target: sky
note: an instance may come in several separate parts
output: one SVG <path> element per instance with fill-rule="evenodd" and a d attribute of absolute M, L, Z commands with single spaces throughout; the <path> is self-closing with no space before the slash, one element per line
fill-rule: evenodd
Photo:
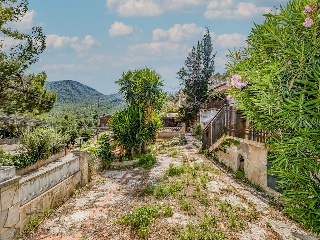
<path fill-rule="evenodd" d="M 47 81 L 54 81 L 68 79 L 75 80 L 91 87 L 105 94 L 110 94 L 118 92 L 119 86 L 114 82 L 121 77 L 123 72 L 148 67 L 156 71 L 162 77 L 164 84 L 164 90 L 172 93 L 179 90 L 179 80 L 176 74 L 183 65 L 189 51 L 203 36 L 206 27 L 210 29 L 214 51 L 217 52 L 215 60 L 216 72 L 224 73 L 227 60 L 226 56 L 229 50 L 239 49 L 246 46 L 246 39 L 255 23 L 261 24 L 264 19 L 263 14 L 271 12 L 276 7 L 286 4 L 287 0 L 29 0 L 29 10 L 19 24 L 20 28 L 26 30 L 36 25 L 40 25 L 47 37 L 46 42 L 47 48 L 40 56 L 39 61 L 31 67 L 30 72 L 37 73 L 43 71 L 47 72 Z"/>

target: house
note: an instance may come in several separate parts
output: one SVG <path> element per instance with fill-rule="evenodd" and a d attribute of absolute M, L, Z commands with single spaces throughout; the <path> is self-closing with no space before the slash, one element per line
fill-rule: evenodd
<path fill-rule="evenodd" d="M 99 120 L 99 123 L 98 132 L 103 132 L 107 130 L 108 130 L 108 123 L 110 119 L 113 116 L 111 115 L 103 115 L 105 116 L 101 116 Z"/>
<path fill-rule="evenodd" d="M 267 160 L 268 152 L 268 148 L 264 145 L 268 134 L 263 131 L 257 131 L 243 114 L 237 110 L 235 101 L 231 100 L 225 100 L 222 102 L 220 98 L 210 99 L 201 111 L 203 130 L 202 135 L 202 148 L 214 153 L 218 158 L 219 161 L 234 171 L 242 171 L 250 181 L 260 186 L 269 193 L 277 195 L 277 181 L 276 176 L 268 173 L 268 169 L 270 169 L 270 164 Z M 222 84 L 212 89 L 217 93 L 220 91 L 224 91 L 228 88 L 227 84 Z"/>

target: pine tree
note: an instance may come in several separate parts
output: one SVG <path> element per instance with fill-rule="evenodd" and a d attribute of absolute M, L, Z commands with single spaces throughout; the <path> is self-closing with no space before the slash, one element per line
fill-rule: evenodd
<path fill-rule="evenodd" d="M 17 0 L 6 0 L 0 2 L 0 32 L 1 36 L 0 41 L 0 112 L 8 114 L 29 112 L 35 114 L 40 114 L 49 111 L 52 107 L 56 98 L 56 94 L 47 92 L 44 88 L 44 84 L 46 79 L 46 74 L 43 72 L 39 74 L 26 74 L 26 72 L 32 64 L 38 61 L 40 52 L 41 54 L 45 48 L 45 36 L 42 31 L 42 28 L 38 26 L 33 27 L 31 32 L 25 33 L 12 28 L 26 15 L 28 8 L 28 4 L 27 0 L 15 1 Z"/>
<path fill-rule="evenodd" d="M 209 82 L 210 78 L 214 71 L 214 60 L 215 54 L 212 54 L 213 49 L 209 29 L 207 28 L 204 36 L 202 40 L 197 42 L 197 47 L 193 47 L 191 51 L 188 54 L 184 67 L 181 68 L 178 73 L 178 77 L 181 81 L 181 85 L 183 86 L 183 92 L 186 97 L 186 105 L 179 109 L 180 114 L 184 120 L 193 120 L 196 116 L 200 109 L 202 104 L 207 100 L 208 96 L 208 90 Z"/>

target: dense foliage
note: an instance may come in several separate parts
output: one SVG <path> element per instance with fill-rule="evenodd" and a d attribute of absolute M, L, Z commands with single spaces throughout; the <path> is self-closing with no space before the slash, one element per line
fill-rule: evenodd
<path fill-rule="evenodd" d="M 118 144 L 126 150 L 128 154 L 132 154 L 136 150 L 140 149 L 145 150 L 147 143 L 155 139 L 157 130 L 161 127 L 161 122 L 159 114 L 165 99 L 165 94 L 161 87 L 163 86 L 163 82 L 160 76 L 154 71 L 147 68 L 136 70 L 123 73 L 122 78 L 117 81 L 120 86 L 120 93 L 123 94 L 128 106 L 125 110 L 116 113 L 111 120 L 111 130 L 113 131 L 114 137 Z"/>
<path fill-rule="evenodd" d="M 260 25 L 255 25 L 247 40 L 248 46 L 244 51 L 232 53 L 229 68 L 229 73 L 234 74 L 230 83 L 233 87 L 230 94 L 238 101 L 237 105 L 258 128 L 266 130 L 270 135 L 268 143 L 270 147 L 269 161 L 272 161 L 273 170 L 280 178 L 280 187 L 283 191 L 284 197 L 286 201 L 285 210 L 289 215 L 314 231 L 320 232 L 320 118 L 320 44 L 319 40 L 320 32 L 320 7 L 316 1 L 304 0 L 295 1 L 291 0 L 286 7 L 282 7 L 278 14 L 268 14 L 264 23 Z"/>
<path fill-rule="evenodd" d="M 161 124 L 161 120 L 156 113 L 152 117 L 152 121 L 146 122 L 146 117 L 141 107 L 134 105 L 130 106 L 124 110 L 116 113 L 112 118 L 110 122 L 111 129 L 113 133 L 114 140 L 130 154 L 132 150 L 141 148 L 144 144 L 151 140 L 155 139 L 156 135 L 156 131 L 160 128 Z"/>
<path fill-rule="evenodd" d="M 0 2 L 0 31 L 2 38 L 0 41 L 0 110 L 7 114 L 30 112 L 34 114 L 41 114 L 50 110 L 55 102 L 56 94 L 47 92 L 44 88 L 44 84 L 46 79 L 46 74 L 43 72 L 39 74 L 26 74 L 26 72 L 32 64 L 38 61 L 39 55 L 45 50 L 45 37 L 42 32 L 42 28 L 38 26 L 34 27 L 28 32 L 20 32 L 16 29 L 13 29 L 15 23 L 17 24 L 25 15 L 28 10 L 28 4 L 27 0 L 16 1 L 14 0 L 9 0 Z"/>
<path fill-rule="evenodd" d="M 0 150 L 0 165 L 7 166 L 15 166 L 19 169 L 25 167 L 34 163 L 40 160 L 46 160 L 49 156 L 57 153 L 63 149 L 64 143 L 68 141 L 69 136 L 60 134 L 51 128 L 40 128 L 36 128 L 31 132 L 24 132 L 20 137 L 20 142 L 21 146 L 17 154 L 10 154 Z"/>
<path fill-rule="evenodd" d="M 215 54 L 213 54 L 213 50 L 210 33 L 208 27 L 204 36 L 203 37 L 202 41 L 198 41 L 197 46 L 192 48 L 188 55 L 184 65 L 178 72 L 178 77 L 181 81 L 183 88 L 183 92 L 186 98 L 186 104 L 180 110 L 180 114 L 183 120 L 191 120 L 195 118 L 200 109 L 201 105 L 207 100 L 208 96 L 208 87 L 210 82 L 210 78 L 214 71 L 214 60 Z"/>

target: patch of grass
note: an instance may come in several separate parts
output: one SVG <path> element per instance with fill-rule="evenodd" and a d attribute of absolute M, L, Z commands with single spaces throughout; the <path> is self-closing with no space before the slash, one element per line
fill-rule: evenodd
<path fill-rule="evenodd" d="M 183 199 L 180 201 L 180 205 L 181 209 L 191 214 L 194 214 L 195 212 L 195 208 L 192 202 L 186 199 Z"/>
<path fill-rule="evenodd" d="M 161 183 L 156 186 L 154 190 L 154 196 L 158 199 L 160 198 L 169 196 L 176 192 L 180 191 L 185 188 L 185 183 L 181 180 L 176 180 L 176 181 L 170 184 L 167 184 Z"/>
<path fill-rule="evenodd" d="M 171 157 L 176 158 L 178 157 L 178 153 L 177 149 L 174 149 L 171 154 Z"/>
<path fill-rule="evenodd" d="M 180 231 L 179 234 L 178 239 L 181 240 L 222 240 L 226 239 L 225 233 L 220 229 L 219 228 L 216 217 L 213 215 L 205 215 L 203 220 L 198 224 L 189 223 L 186 228 Z"/>
<path fill-rule="evenodd" d="M 50 215 L 53 211 L 52 209 L 49 209 L 44 212 L 44 213 L 31 217 L 28 222 L 25 228 L 25 232 L 28 233 L 36 229 L 44 219 Z"/>
<path fill-rule="evenodd" d="M 165 177 L 178 176 L 182 174 L 182 172 L 183 174 L 185 170 L 184 165 L 180 166 L 175 166 L 172 164 L 170 164 L 168 169 L 167 170 L 164 175 Z"/>
<path fill-rule="evenodd" d="M 164 210 L 163 213 L 165 217 L 171 217 L 173 214 L 173 210 L 171 206 L 167 206 Z"/>
<path fill-rule="evenodd" d="M 139 161 L 134 163 L 133 166 L 133 167 L 137 167 L 141 166 L 147 169 L 151 169 L 154 165 L 156 162 L 157 161 L 155 156 L 150 154 L 145 154 L 147 155 L 142 155 L 139 157 Z"/>
<path fill-rule="evenodd" d="M 141 193 L 145 195 L 150 195 L 154 193 L 155 185 L 153 184 L 148 183 L 145 187 L 146 188 L 142 189 Z"/>
<path fill-rule="evenodd" d="M 138 232 L 138 235 L 143 238 L 147 236 L 150 230 L 149 225 L 153 223 L 155 219 L 155 218 L 159 216 L 159 211 L 161 207 L 158 205 L 149 205 L 145 206 L 142 206 L 135 209 L 131 214 L 124 216 L 121 218 L 115 221 L 115 223 L 127 225 Z"/>

